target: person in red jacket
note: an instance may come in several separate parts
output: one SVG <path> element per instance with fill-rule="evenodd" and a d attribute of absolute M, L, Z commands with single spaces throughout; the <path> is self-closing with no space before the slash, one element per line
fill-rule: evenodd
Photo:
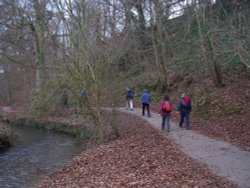
<path fill-rule="evenodd" d="M 170 126 L 171 110 L 171 104 L 169 100 L 169 96 L 165 95 L 162 100 L 160 104 L 160 108 L 159 113 L 161 114 L 162 118 L 162 124 L 161 122 L 162 130 L 166 129 L 165 128 L 165 124 L 168 132 L 170 131 Z"/>

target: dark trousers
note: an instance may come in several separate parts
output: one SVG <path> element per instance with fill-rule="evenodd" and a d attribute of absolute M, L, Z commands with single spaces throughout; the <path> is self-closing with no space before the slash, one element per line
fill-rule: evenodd
<path fill-rule="evenodd" d="M 180 120 L 179 125 L 181 128 L 184 121 L 185 118 L 185 125 L 187 130 L 189 127 L 189 113 L 181 111 L 180 114 Z"/>
<path fill-rule="evenodd" d="M 63 104 L 63 109 L 64 107 L 69 108 L 68 103 L 68 99 L 64 99 Z"/>
<path fill-rule="evenodd" d="M 150 117 L 150 105 L 148 104 L 143 103 L 142 106 L 142 114 L 144 117 L 145 113 L 145 107 L 147 110 L 148 117 Z"/>

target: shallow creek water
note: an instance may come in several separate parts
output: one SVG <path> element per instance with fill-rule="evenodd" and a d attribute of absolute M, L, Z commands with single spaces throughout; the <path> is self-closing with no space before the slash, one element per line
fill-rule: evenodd
<path fill-rule="evenodd" d="M 15 134 L 16 136 L 14 143 L 14 146 L 7 151 L 0 153 L 0 188 L 8 188 L 17 187 L 19 188 L 36 187 L 37 184 L 57 170 L 62 167 L 69 162 L 69 160 L 82 151 L 84 147 L 76 144 L 74 138 L 64 134 L 60 134 L 37 129 L 28 127 L 19 127 L 1 124 L 0 126 L 7 128 L 10 132 Z"/>

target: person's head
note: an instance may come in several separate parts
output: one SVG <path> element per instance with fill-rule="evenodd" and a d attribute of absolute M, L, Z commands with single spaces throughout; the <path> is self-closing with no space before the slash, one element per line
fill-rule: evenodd
<path fill-rule="evenodd" d="M 146 89 L 144 89 L 144 92 L 148 93 L 148 90 Z"/>
<path fill-rule="evenodd" d="M 162 98 L 166 101 L 169 101 L 169 96 L 168 95 L 164 95 L 164 98 Z"/>
<path fill-rule="evenodd" d="M 184 98 L 185 94 L 184 92 L 181 96 L 181 98 Z"/>

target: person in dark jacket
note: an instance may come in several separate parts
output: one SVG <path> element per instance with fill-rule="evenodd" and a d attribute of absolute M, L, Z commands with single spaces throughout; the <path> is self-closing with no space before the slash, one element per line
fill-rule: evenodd
<path fill-rule="evenodd" d="M 179 127 L 181 128 L 185 118 L 185 124 L 187 131 L 190 127 L 189 118 L 189 115 L 192 110 L 191 101 L 190 102 L 190 97 L 185 95 L 186 94 L 182 94 L 182 95 L 178 103 L 178 110 L 180 113 L 180 118 Z"/>
<path fill-rule="evenodd" d="M 86 112 L 88 111 L 90 106 L 89 105 L 88 101 L 88 97 L 86 88 L 83 88 L 80 94 L 79 101 L 79 105 L 81 113 L 82 112 Z"/>
<path fill-rule="evenodd" d="M 66 90 L 64 90 L 63 93 L 62 98 L 63 104 L 63 108 L 67 107 L 66 108 L 68 109 L 69 108 L 68 103 L 68 94 Z"/>
<path fill-rule="evenodd" d="M 170 126 L 171 110 L 171 106 L 172 106 L 169 100 L 169 96 L 165 95 L 162 100 L 160 104 L 159 114 L 160 113 L 162 117 L 162 124 L 161 122 L 162 130 L 166 129 L 165 128 L 165 124 L 168 132 L 170 131 Z"/>
<path fill-rule="evenodd" d="M 149 118 L 150 116 L 150 108 L 151 98 L 149 93 L 147 89 L 146 88 L 141 96 L 141 99 L 140 99 L 142 106 L 142 114 L 144 117 L 145 113 L 145 108 L 147 108 L 147 113 Z"/>
<path fill-rule="evenodd" d="M 129 108 L 132 112 L 133 108 L 133 102 L 135 93 L 133 89 L 131 87 L 127 87 L 126 92 L 126 103 L 125 107 L 128 111 Z"/>

